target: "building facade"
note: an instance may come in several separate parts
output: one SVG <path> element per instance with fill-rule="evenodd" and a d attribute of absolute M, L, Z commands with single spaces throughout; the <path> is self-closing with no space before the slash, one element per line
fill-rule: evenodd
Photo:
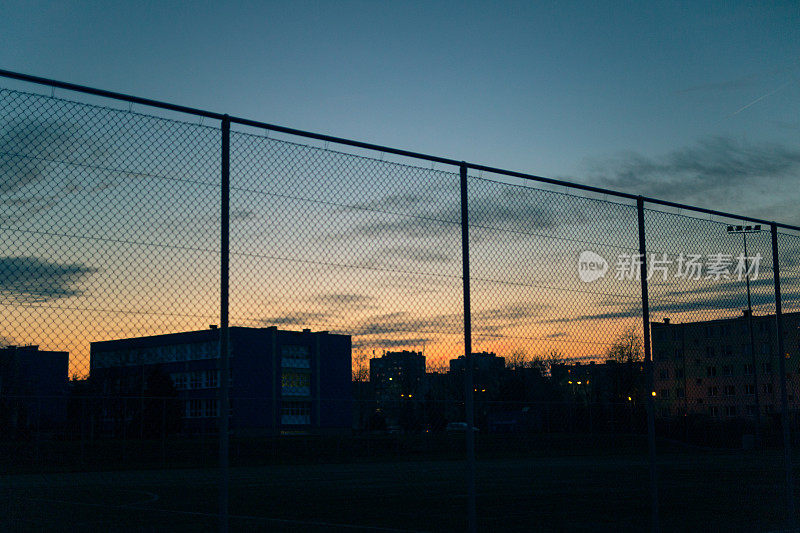
<path fill-rule="evenodd" d="M 746 310 L 741 317 L 686 323 L 672 323 L 669 319 L 651 324 L 654 382 L 659 416 L 672 417 L 694 414 L 702 414 L 715 418 L 755 418 L 758 412 L 761 416 L 779 412 L 781 407 L 780 355 L 778 351 L 776 315 L 753 316 L 751 321 Z M 800 348 L 800 313 L 783 313 L 784 350 L 787 390 L 790 409 L 797 409 L 799 380 L 798 355 Z"/>
<path fill-rule="evenodd" d="M 241 434 L 268 434 L 314 433 L 350 429 L 352 425 L 351 340 L 349 336 L 304 330 L 300 332 L 279 330 L 275 327 L 265 328 L 230 327 L 230 428 Z M 219 329 L 205 330 L 91 343 L 91 378 L 96 389 L 108 398 L 155 397 L 176 398 L 183 432 L 216 432 L 219 413 L 220 360 L 219 355 Z M 103 414 L 113 424 L 135 417 L 136 402 L 128 402 L 122 415 L 117 408 Z"/>
<path fill-rule="evenodd" d="M 379 358 L 370 358 L 370 382 L 374 389 L 375 398 L 379 405 L 388 402 L 395 402 L 407 398 L 421 397 L 425 383 L 426 369 L 426 358 L 418 352 L 404 350 L 397 352 L 387 351 Z"/>
<path fill-rule="evenodd" d="M 488 398 L 498 393 L 500 385 L 506 371 L 506 363 L 505 358 L 498 356 L 494 353 L 490 352 L 481 352 L 479 353 L 472 353 L 471 357 L 473 369 L 473 383 L 475 390 L 479 397 L 484 397 Z M 465 356 L 459 356 L 458 358 L 450 360 L 450 374 L 462 383 L 467 368 Z"/>
<path fill-rule="evenodd" d="M 68 352 L 39 350 L 38 345 L 20 347 L 11 346 L 0 349 L 0 426 L 4 432 L 12 435 L 22 431 L 55 429 L 65 422 L 68 385 Z"/>

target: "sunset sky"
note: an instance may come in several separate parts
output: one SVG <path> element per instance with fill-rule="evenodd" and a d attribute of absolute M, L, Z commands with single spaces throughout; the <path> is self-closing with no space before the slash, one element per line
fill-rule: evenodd
<path fill-rule="evenodd" d="M 6 2 L 0 20 L 0 68 L 43 76 L 318 132 L 797 224 L 800 218 L 800 6 L 796 2 L 750 3 L 459 3 L 273 2 L 267 4 Z M 90 341 L 201 328 L 218 321 L 218 125 L 191 117 L 147 118 L 153 111 L 55 91 L 55 97 L 114 108 L 83 107 L 51 98 L 47 89 L 0 79 L 0 132 L 0 302 L 4 306 L 0 334 L 8 341 L 71 351 L 74 371 L 80 372 Z M 231 323 L 350 332 L 357 351 L 423 347 L 433 367 L 462 351 L 458 169 L 369 154 L 357 158 L 317 142 L 241 130 L 232 139 Z M 504 355 L 521 348 L 531 355 L 557 349 L 573 357 L 597 357 L 627 325 L 637 325 L 639 282 L 614 278 L 617 255 L 636 252 L 635 208 L 610 196 L 586 198 L 561 188 L 543 188 L 476 173 L 469 183 L 475 348 Z M 671 280 L 651 286 L 653 318 L 707 319 L 737 315 L 747 302 L 739 280 Z M 727 234 L 724 220 L 676 212 L 648 215 L 649 248 L 656 254 L 741 254 L 741 239 Z M 771 261 L 768 235 L 759 233 L 748 240 L 748 255 L 763 254 L 762 274 L 753 285 L 755 307 L 771 313 Z M 790 311 L 800 297 L 796 236 L 784 236 L 785 303 Z M 609 260 L 611 271 L 590 286 L 577 278 L 577 254 L 589 248 Z"/>

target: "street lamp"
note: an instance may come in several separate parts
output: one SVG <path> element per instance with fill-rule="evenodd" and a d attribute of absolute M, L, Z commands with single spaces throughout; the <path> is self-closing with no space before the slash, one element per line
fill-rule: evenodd
<path fill-rule="evenodd" d="M 757 225 L 739 225 L 735 226 L 731 225 L 727 226 L 727 234 L 742 234 L 743 238 L 745 269 L 745 275 L 748 307 L 746 312 L 747 316 L 751 354 L 754 390 L 756 417 L 755 437 L 756 443 L 760 443 L 760 430 L 761 422 L 759 398 L 758 387 L 758 376 L 754 340 L 752 317 L 752 313 L 751 294 L 749 278 L 749 268 L 747 264 L 748 257 L 747 248 L 747 239 L 746 237 L 748 233 L 761 233 L 761 224 Z"/>

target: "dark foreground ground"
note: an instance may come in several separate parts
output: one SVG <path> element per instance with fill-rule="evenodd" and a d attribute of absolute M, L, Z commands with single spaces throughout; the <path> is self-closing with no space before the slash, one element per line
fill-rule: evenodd
<path fill-rule="evenodd" d="M 230 531 L 465 531 L 465 462 L 443 459 L 386 459 L 347 463 L 235 466 L 230 471 Z M 650 498 L 647 456 L 603 452 L 565 453 L 550 449 L 547 454 L 533 451 L 526 457 L 483 457 L 477 464 L 477 492 L 479 531 L 647 531 L 650 526 Z M 214 469 L 144 469 L 119 471 L 6 474 L 0 480 L 0 531 L 218 531 L 218 472 Z M 678 449 L 659 454 L 660 519 L 663 531 L 777 531 L 786 527 L 783 457 L 779 451 L 737 452 Z"/>

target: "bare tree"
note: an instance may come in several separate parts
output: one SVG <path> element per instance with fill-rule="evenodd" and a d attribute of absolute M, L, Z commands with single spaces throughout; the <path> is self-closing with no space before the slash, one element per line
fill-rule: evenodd
<path fill-rule="evenodd" d="M 511 369 L 515 369 L 528 367 L 529 363 L 527 353 L 523 349 L 519 348 L 513 351 L 507 356 L 506 361 L 507 367 Z"/>
<path fill-rule="evenodd" d="M 544 354 L 534 356 L 530 363 L 530 367 L 539 369 L 540 373 L 544 376 L 549 375 L 553 366 L 556 365 L 565 363 L 566 359 L 562 352 L 556 349 L 552 349 Z"/>
<path fill-rule="evenodd" d="M 642 338 L 634 326 L 626 328 L 614 341 L 607 351 L 606 354 L 607 359 L 616 361 L 620 363 L 633 362 L 639 362 L 643 361 L 643 355 Z"/>

